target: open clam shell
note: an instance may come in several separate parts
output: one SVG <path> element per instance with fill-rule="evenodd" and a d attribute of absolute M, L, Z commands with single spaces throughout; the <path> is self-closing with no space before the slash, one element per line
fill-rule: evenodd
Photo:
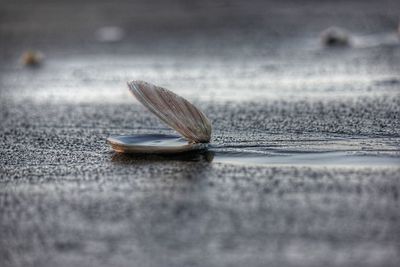
<path fill-rule="evenodd" d="M 133 81 L 128 83 L 129 89 L 137 99 L 141 103 L 148 109 L 165 123 L 183 136 L 154 134 L 125 136 L 112 136 L 107 139 L 108 142 L 116 152 L 129 153 L 152 153 L 156 154 L 177 153 L 206 149 L 211 138 L 211 133 L 212 129 L 210 121 L 198 108 L 185 99 L 166 89 L 141 81 Z"/>

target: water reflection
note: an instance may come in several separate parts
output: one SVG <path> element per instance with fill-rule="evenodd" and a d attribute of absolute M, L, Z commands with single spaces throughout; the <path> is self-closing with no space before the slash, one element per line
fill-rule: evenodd
<path fill-rule="evenodd" d="M 134 154 L 114 153 L 112 156 L 112 163 L 123 164 L 145 163 L 149 162 L 172 161 L 195 162 L 213 162 L 215 152 L 207 150 L 201 150 L 199 151 L 194 151 L 176 154 Z"/>

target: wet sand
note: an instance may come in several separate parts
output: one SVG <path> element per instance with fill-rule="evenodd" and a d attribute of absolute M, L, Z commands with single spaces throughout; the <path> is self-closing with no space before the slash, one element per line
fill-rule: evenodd
<path fill-rule="evenodd" d="M 122 1 L 117 5 L 104 2 L 45 2 L 38 4 L 5 1 L 0 12 L 0 97 L 0 266 L 9 266 L 369 266 L 396 266 L 400 260 L 400 96 L 400 48 L 396 34 L 399 5 L 398 1 L 346 1 L 335 3 L 317 1 L 264 3 L 214 2 L 206 1 L 140 4 Z M 211 118 L 214 128 L 212 143 L 208 151 L 177 156 L 128 156 L 115 154 L 105 141 L 110 135 L 143 134 L 174 134 L 133 99 L 125 83 L 133 79 L 141 79 L 169 88 L 194 102 Z M 332 25 L 347 28 L 353 39 L 353 47 L 328 49 L 320 45 L 319 32 Z M 104 43 L 96 40 L 96 32 L 103 26 L 119 26 L 125 31 L 124 38 L 118 42 Z M 39 49 L 45 56 L 43 64 L 35 68 L 22 67 L 19 56 L 28 49 Z"/>

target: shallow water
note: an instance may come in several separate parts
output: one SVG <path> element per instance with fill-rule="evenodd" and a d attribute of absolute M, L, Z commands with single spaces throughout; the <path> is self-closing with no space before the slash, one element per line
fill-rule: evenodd
<path fill-rule="evenodd" d="M 261 140 L 255 143 L 245 141 L 240 144 L 223 144 L 210 147 L 210 151 L 214 151 L 215 155 L 215 162 L 254 165 L 281 165 L 304 166 L 345 166 L 358 167 L 362 166 L 366 167 L 371 166 L 400 166 L 400 149 L 396 138 L 377 138 L 357 136 L 331 136 L 312 139 L 312 138 L 292 140 L 276 139 L 271 135 L 267 135 L 264 140 Z"/>
<path fill-rule="evenodd" d="M 286 153 L 279 152 L 267 154 L 241 151 L 231 152 L 223 151 L 216 149 L 202 150 L 168 155 L 154 154 L 125 154 L 117 153 L 112 156 L 112 161 L 115 163 L 135 164 L 143 162 L 149 163 L 160 161 L 192 161 L 229 164 L 253 166 L 275 166 L 307 166 L 332 167 L 336 166 L 345 167 L 396 167 L 400 166 L 400 157 L 387 155 L 368 155 L 341 151 L 333 152 L 318 152 L 296 151 L 298 152 L 289 151 Z"/>
<path fill-rule="evenodd" d="M 309 142 L 309 144 L 302 144 L 297 147 L 290 147 L 275 146 L 272 144 L 268 146 L 261 145 L 253 145 L 249 146 L 232 144 L 228 145 L 214 145 L 210 144 L 207 150 L 205 146 L 195 146 L 183 150 L 181 149 L 189 144 L 186 140 L 176 135 L 154 134 L 142 134 L 144 135 L 122 136 L 114 136 L 110 138 L 125 147 L 137 147 L 141 153 L 125 155 L 113 155 L 113 162 L 129 162 L 134 164 L 137 161 L 145 160 L 152 161 L 167 160 L 190 161 L 204 161 L 218 163 L 254 165 L 280 165 L 303 166 L 366 166 L 377 167 L 400 166 L 400 151 L 395 148 L 384 148 L 371 150 L 355 149 L 361 141 L 357 139 L 353 140 L 346 140 L 334 141 L 330 140 L 320 141 L 321 145 L 314 142 Z M 142 155 L 141 152 L 149 154 L 155 147 L 161 150 L 150 155 Z M 172 154 L 159 155 L 160 151 L 165 154 L 164 149 L 168 152 L 168 149 L 178 149 L 170 152 Z M 301 149 L 304 145 L 308 148 Z"/>
<path fill-rule="evenodd" d="M 363 155 L 346 152 L 315 152 L 311 153 L 306 151 L 293 153 L 288 151 L 287 153 L 272 153 L 269 155 L 259 153 L 237 152 L 215 152 L 215 154 L 213 162 L 235 164 L 258 165 L 280 165 L 303 166 L 347 166 L 351 167 L 362 166 L 368 167 L 391 166 L 396 167 L 400 166 L 400 156 Z"/>

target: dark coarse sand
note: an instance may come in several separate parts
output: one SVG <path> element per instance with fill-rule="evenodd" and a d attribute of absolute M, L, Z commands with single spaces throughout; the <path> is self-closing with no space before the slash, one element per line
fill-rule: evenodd
<path fill-rule="evenodd" d="M 400 1 L 243 1 L 142 1 L 5 1 L 0 4 L 0 266 L 141 266 L 400 266 L 400 46 L 396 31 L 400 6 Z M 113 153 L 105 141 L 108 136 L 118 134 L 173 133 L 134 100 L 125 84 L 131 79 L 141 79 L 166 87 L 191 100 L 210 117 L 214 128 L 212 144 L 208 152 L 169 157 L 149 156 L 126 156 Z M 343 27 L 351 34 L 351 47 L 323 48 L 318 33 L 331 26 Z M 44 57 L 42 64 L 33 68 L 21 66 L 20 57 L 28 49 L 40 50 Z M 96 32 L 104 26 L 120 27 L 123 36 L 113 42 L 99 42 Z"/>

